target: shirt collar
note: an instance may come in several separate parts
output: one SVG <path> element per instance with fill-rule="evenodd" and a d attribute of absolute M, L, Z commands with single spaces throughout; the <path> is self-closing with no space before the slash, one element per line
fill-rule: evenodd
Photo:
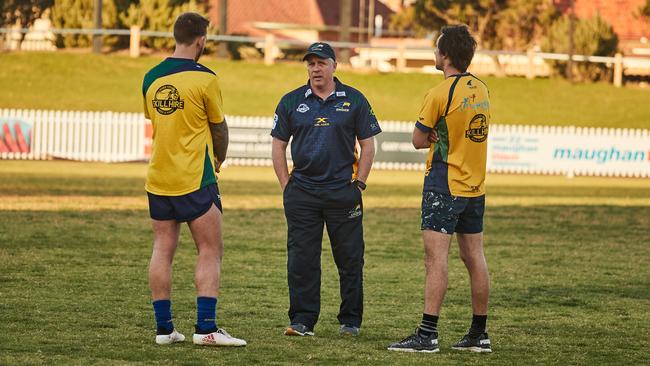
<path fill-rule="evenodd" d="M 333 95 L 337 98 L 342 97 L 347 97 L 347 93 L 344 89 L 344 84 L 341 83 L 337 77 L 334 77 L 335 86 L 335 90 L 328 97 L 328 98 Z M 308 80 L 307 84 L 307 88 L 304 94 L 304 99 L 307 99 L 311 94 L 312 96 L 313 92 L 310 86 L 310 81 Z"/>

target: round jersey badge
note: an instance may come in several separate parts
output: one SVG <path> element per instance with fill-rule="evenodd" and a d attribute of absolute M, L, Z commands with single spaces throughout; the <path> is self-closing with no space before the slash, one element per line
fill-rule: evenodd
<path fill-rule="evenodd" d="M 184 109 L 184 101 L 180 99 L 180 95 L 177 89 L 172 85 L 162 85 L 156 92 L 154 96 L 153 102 L 153 106 L 157 112 L 164 115 L 168 115 L 173 113 L 178 109 Z"/>

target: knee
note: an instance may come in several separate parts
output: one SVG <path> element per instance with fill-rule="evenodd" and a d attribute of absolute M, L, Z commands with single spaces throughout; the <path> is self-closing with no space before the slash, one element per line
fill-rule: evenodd
<path fill-rule="evenodd" d="M 429 253 L 425 253 L 424 260 L 425 268 L 427 272 L 438 270 L 446 270 L 447 266 L 447 258 L 442 256 L 434 255 Z"/>
<path fill-rule="evenodd" d="M 467 267 L 473 267 L 480 263 L 484 262 L 484 257 L 482 252 L 478 251 L 460 251 L 460 257 L 461 259 Z"/>

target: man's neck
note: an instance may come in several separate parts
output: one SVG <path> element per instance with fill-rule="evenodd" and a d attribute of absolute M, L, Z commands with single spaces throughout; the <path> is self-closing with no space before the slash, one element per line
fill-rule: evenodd
<path fill-rule="evenodd" d="M 313 86 L 311 87 L 314 94 L 324 100 L 328 98 L 335 90 L 336 86 L 336 84 L 333 79 L 321 88 L 318 88 Z"/>
<path fill-rule="evenodd" d="M 196 50 L 192 47 L 184 47 L 177 45 L 174 52 L 171 57 L 176 58 L 189 59 L 194 60 L 196 55 Z"/>
<path fill-rule="evenodd" d="M 449 65 L 450 66 L 445 67 L 443 72 L 444 74 L 445 79 L 453 75 L 461 74 L 461 73 L 458 69 L 453 66 Z"/>

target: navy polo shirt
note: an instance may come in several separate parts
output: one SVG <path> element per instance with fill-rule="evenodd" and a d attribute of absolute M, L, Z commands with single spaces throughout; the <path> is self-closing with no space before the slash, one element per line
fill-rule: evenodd
<path fill-rule="evenodd" d="M 324 100 L 313 93 L 309 84 L 300 87 L 282 97 L 276 109 L 271 136 L 287 142 L 293 137 L 291 144 L 291 151 L 294 167 L 291 174 L 295 183 L 307 188 L 324 188 L 333 189 L 342 187 L 349 183 L 356 171 L 357 160 L 356 139 L 361 140 L 369 138 L 382 131 L 369 103 L 362 93 L 352 87 L 345 85 L 335 78 L 335 92 Z"/>

